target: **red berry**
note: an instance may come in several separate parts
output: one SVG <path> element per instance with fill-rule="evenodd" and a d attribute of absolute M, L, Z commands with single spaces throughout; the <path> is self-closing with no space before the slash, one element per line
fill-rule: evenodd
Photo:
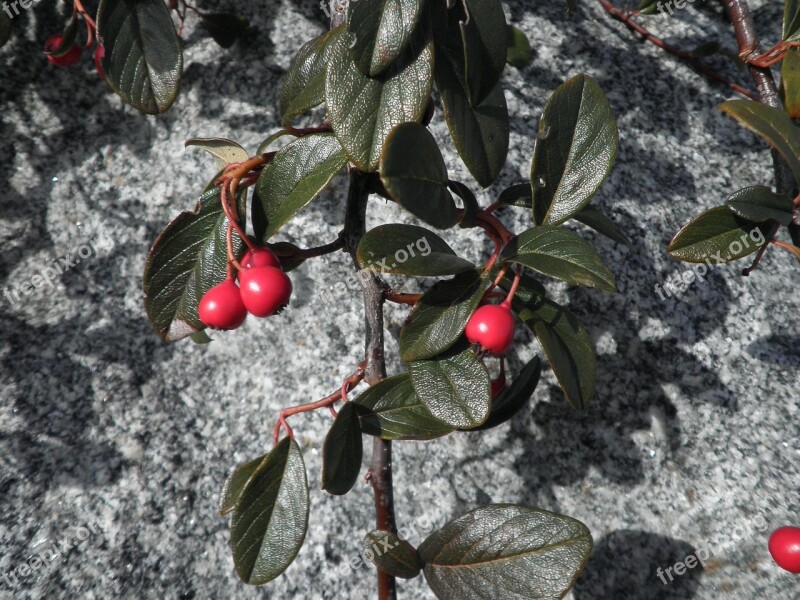
<path fill-rule="evenodd" d="M 280 269 L 266 266 L 239 270 L 239 279 L 241 287 L 241 298 L 248 311 L 256 317 L 266 317 L 274 314 L 288 303 L 292 292 L 292 283 L 288 276 Z"/>
<path fill-rule="evenodd" d="M 77 45 L 73 45 L 71 49 L 64 55 L 57 57 L 50 55 L 46 55 L 49 62 L 60 67 L 68 67 L 76 63 L 80 57 L 83 49 Z M 54 34 L 45 43 L 45 52 L 51 52 L 58 48 L 63 39 L 63 36 L 59 34 Z"/>
<path fill-rule="evenodd" d="M 281 269 L 281 264 L 277 257 L 269 250 L 265 248 L 258 248 L 253 250 L 248 251 L 243 258 L 241 263 L 243 267 L 247 269 L 261 267 L 273 267 Z"/>
<path fill-rule="evenodd" d="M 486 350 L 495 355 L 503 355 L 513 343 L 515 325 L 510 306 L 504 302 L 499 305 L 488 304 L 478 308 L 469 319 L 465 332 L 467 337 L 470 342 L 479 344 Z"/>
<path fill-rule="evenodd" d="M 496 397 L 502 392 L 506 389 L 506 381 L 505 376 L 506 375 L 502 374 L 495 379 L 491 380 L 491 394 L 492 398 Z"/>
<path fill-rule="evenodd" d="M 769 550 L 776 563 L 783 569 L 792 573 L 800 574 L 800 528 L 796 527 L 786 526 L 778 529 L 773 532 L 769 540 Z"/>
<path fill-rule="evenodd" d="M 102 67 L 102 62 L 105 57 L 105 50 L 103 46 L 99 45 L 95 48 L 94 56 L 94 60 L 96 69 L 100 77 L 105 81 L 106 77 L 104 71 Z"/>
<path fill-rule="evenodd" d="M 244 321 L 247 315 L 247 311 L 242 301 L 239 288 L 233 280 L 228 279 L 207 291 L 199 303 L 198 312 L 200 320 L 207 326 L 215 329 L 226 330 L 232 330 L 238 328 Z"/>

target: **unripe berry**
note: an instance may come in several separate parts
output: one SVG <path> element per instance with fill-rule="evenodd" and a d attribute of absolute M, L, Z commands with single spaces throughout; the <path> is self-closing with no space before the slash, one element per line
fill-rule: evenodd
<path fill-rule="evenodd" d="M 198 307 L 198 314 L 200 319 L 205 325 L 214 329 L 229 330 L 238 328 L 244 321 L 247 315 L 247 311 L 242 301 L 239 288 L 233 280 L 228 279 L 207 291 L 201 300 Z"/>
<path fill-rule="evenodd" d="M 51 55 L 47 55 L 48 61 L 57 66 L 62 67 L 69 67 L 76 63 L 81 56 L 82 50 L 78 45 L 73 45 L 71 49 L 64 55 L 57 57 Z M 51 52 L 58 48 L 63 39 L 63 36 L 59 34 L 54 34 L 45 43 L 45 52 Z"/>
<path fill-rule="evenodd" d="M 800 528 L 787 526 L 778 529 L 773 532 L 769 540 L 769 550 L 776 563 L 783 569 L 791 573 L 800 574 Z"/>
<path fill-rule="evenodd" d="M 94 56 L 94 60 L 96 69 L 100 77 L 104 80 L 106 79 L 105 73 L 102 67 L 102 62 L 105 56 L 105 50 L 103 46 L 99 45 L 95 48 Z"/>
<path fill-rule="evenodd" d="M 266 317 L 274 314 L 280 309 L 288 304 L 292 291 L 292 283 L 288 276 L 280 269 L 270 266 L 265 267 L 256 267 L 239 270 L 239 279 L 241 287 L 241 298 L 247 310 L 256 317 Z"/>
<path fill-rule="evenodd" d="M 269 250 L 265 248 L 259 248 L 248 251 L 243 258 L 241 264 L 246 269 L 262 267 L 272 267 L 282 269 L 281 264 L 278 258 Z"/>
<path fill-rule="evenodd" d="M 488 304 L 478 308 L 468 321 L 465 332 L 469 342 L 480 344 L 482 348 L 495 355 L 503 355 L 513 343 L 515 323 L 509 303 L 504 302 L 499 305 Z"/>

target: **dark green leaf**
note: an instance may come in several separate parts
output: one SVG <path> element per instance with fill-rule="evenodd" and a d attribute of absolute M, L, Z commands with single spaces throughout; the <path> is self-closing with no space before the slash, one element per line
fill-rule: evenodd
<path fill-rule="evenodd" d="M 672 257 L 685 262 L 700 263 L 713 259 L 718 264 L 732 261 L 748 255 L 758 250 L 765 240 L 769 228 L 768 224 L 759 224 L 737 216 L 727 205 L 710 209 L 698 216 L 679 231 L 669 245 L 668 251 Z M 754 240 L 753 232 L 759 232 Z"/>
<path fill-rule="evenodd" d="M 546 296 L 546 289 L 542 284 L 527 273 L 523 272 L 514 298 L 525 302 L 530 302 Z M 512 286 L 514 279 L 512 274 L 507 274 L 499 283 L 500 287 L 508 292 Z M 496 266 L 492 276 L 496 278 L 499 271 L 499 267 Z"/>
<path fill-rule="evenodd" d="M 594 207 L 589 204 L 572 218 L 595 230 L 605 236 L 623 245 L 630 245 L 630 242 L 623 232 L 603 213 Z"/>
<path fill-rule="evenodd" d="M 220 499 L 219 510 L 221 516 L 225 516 L 237 506 L 241 497 L 243 491 L 267 456 L 263 455 L 258 458 L 238 466 L 231 474 L 224 484 Z"/>
<path fill-rule="evenodd" d="M 219 188 L 215 188 L 203 194 L 194 212 L 183 212 L 161 233 L 150 252 L 145 267 L 143 288 L 145 307 L 149 321 L 159 336 L 168 341 L 176 341 L 191 335 L 205 328 L 197 314 L 198 303 L 206 291 L 225 280 L 227 263 L 226 239 L 228 223 L 221 206 Z M 244 245 L 234 231 L 233 237 L 234 251 L 238 259 L 244 252 Z M 245 194 L 239 193 L 239 214 L 243 214 Z"/>
<path fill-rule="evenodd" d="M 537 224 L 557 225 L 567 220 L 585 207 L 609 175 L 616 158 L 618 147 L 618 131 L 607 98 L 594 80 L 584 75 L 577 75 L 559 87 L 547 101 L 539 126 L 531 168 L 533 191 L 534 219 Z"/>
<path fill-rule="evenodd" d="M 800 40 L 800 0 L 785 0 L 782 34 L 783 41 L 788 42 L 796 41 Z"/>
<path fill-rule="evenodd" d="M 749 221 L 758 223 L 770 220 L 776 221 L 785 226 L 792 222 L 793 216 L 793 202 L 791 197 L 774 193 L 769 187 L 761 186 L 753 186 L 737 191 L 728 198 L 726 205 L 738 216 Z"/>
<path fill-rule="evenodd" d="M 300 249 L 297 245 L 287 242 L 279 242 L 272 244 L 267 244 L 267 247 L 274 252 L 278 254 L 282 269 L 287 273 L 292 271 L 304 263 L 306 259 L 287 256 L 281 256 L 282 253 L 293 252 L 300 250 Z"/>
<path fill-rule="evenodd" d="M 239 39 L 247 33 L 249 25 L 247 19 L 237 15 L 229 13 L 204 13 L 200 16 L 202 25 L 217 44 L 223 48 L 229 48 Z"/>
<path fill-rule="evenodd" d="M 348 4 L 348 28 L 353 37 L 350 51 L 355 63 L 363 74 L 373 77 L 380 75 L 404 52 L 410 42 L 422 14 L 423 0 L 360 0 Z"/>
<path fill-rule="evenodd" d="M 183 69 L 183 58 L 181 45 L 168 8 L 163 0 L 100 0 L 97 17 L 97 34 L 106 51 L 102 66 L 108 82 L 117 94 L 133 107 L 148 114 L 162 113 L 172 105 L 177 96 Z"/>
<path fill-rule="evenodd" d="M 428 130 L 420 123 L 404 123 L 392 130 L 384 145 L 380 163 L 381 180 L 392 198 L 411 213 L 432 226 L 442 229 L 452 227 L 457 221 L 455 203 L 447 188 L 447 170 L 438 145 Z"/>
<path fill-rule="evenodd" d="M 414 361 L 408 364 L 409 373 L 416 393 L 435 418 L 455 428 L 468 429 L 477 427 L 486 422 L 491 408 L 491 391 L 490 378 L 485 366 L 471 347 L 462 348 L 460 344 L 446 353 L 430 359 Z"/>
<path fill-rule="evenodd" d="M 657 13 L 658 8 L 657 4 L 661 1 L 663 5 L 663 0 L 641 0 L 639 7 L 640 14 L 645 14 L 649 15 Z"/>
<path fill-rule="evenodd" d="M 199 345 L 209 344 L 212 340 L 204 330 L 195 333 L 190 336 L 191 341 Z"/>
<path fill-rule="evenodd" d="M 601 259 L 590 245 L 578 235 L 563 228 L 545 225 L 527 230 L 511 240 L 501 254 L 501 259 L 506 262 L 519 263 L 545 275 L 573 284 L 596 288 L 610 292 L 616 292 L 616 286 L 614 276 L 603 264 Z"/>
<path fill-rule="evenodd" d="M 280 138 L 291 134 L 288 130 L 282 129 L 267 137 L 259 146 L 256 154 L 260 156 L 261 155 L 265 154 L 271 145 Z"/>
<path fill-rule="evenodd" d="M 354 405 L 350 403 L 346 403 L 339 412 L 325 439 L 323 450 L 322 489 L 334 495 L 346 495 L 356 483 L 360 471 L 363 452 L 361 430 L 358 414 Z"/>
<path fill-rule="evenodd" d="M 551 598 L 562 598 L 574 584 L 589 558 L 593 543 L 589 529 L 577 520 L 541 509 L 517 505 L 499 504 L 478 508 L 449 523 L 426 539 L 419 549 L 419 553 L 425 564 L 424 571 L 427 581 L 438 598 L 442 600 L 465 598 L 476 600 Z"/>
<path fill-rule="evenodd" d="M 432 45 L 420 35 L 411 42 L 401 57 L 378 78 L 370 78 L 364 75 L 353 62 L 345 36 L 333 40 L 326 82 L 326 97 L 331 125 L 351 161 L 361 170 L 370 172 L 377 169 L 384 143 L 392 130 L 399 124 L 407 122 L 419 122 L 425 114 L 432 86 L 433 64 Z"/>
<path fill-rule="evenodd" d="M 263 206 L 267 223 L 262 241 L 266 241 L 319 194 L 345 165 L 347 161 L 342 149 L 335 136 L 331 134 L 315 134 L 299 138 L 282 148 L 264 169 L 259 177 L 256 188 L 259 199 Z"/>
<path fill-rule="evenodd" d="M 416 394 L 408 374 L 401 374 L 384 380 L 359 395 L 353 402 L 359 408 L 358 412 L 363 433 L 387 440 L 428 440 L 444 436 L 452 432 L 452 428 L 434 418 Z"/>
<path fill-rule="evenodd" d="M 475 311 L 491 281 L 476 271 L 462 273 L 451 280 L 440 281 L 424 294 L 412 311 L 400 334 L 400 352 L 403 361 L 408 362 L 430 358 L 442 353 L 451 347 L 461 336 L 471 315 Z"/>
<path fill-rule="evenodd" d="M 302 546 L 307 530 L 309 511 L 309 493 L 305 467 L 300 449 L 294 441 L 284 438 L 264 459 L 245 486 L 234 509 L 231 524 L 231 545 L 236 571 L 242 581 L 254 585 L 261 585 L 274 579 L 284 572 L 293 561 Z"/>
<path fill-rule="evenodd" d="M 469 188 L 461 182 L 450 180 L 447 187 L 462 200 L 463 206 L 463 215 L 459 223 L 460 228 L 474 228 L 477 224 L 477 218 L 481 208 L 475 196 Z"/>
<path fill-rule="evenodd" d="M 4 46 L 7 43 L 11 36 L 12 29 L 11 24 L 11 18 L 3 11 L 0 15 L 0 48 Z"/>
<path fill-rule="evenodd" d="M 507 23 L 500 0 L 463 0 L 467 13 L 467 18 L 459 23 L 464 50 L 464 77 L 471 106 L 479 106 L 496 90 L 505 67 L 507 55 Z"/>
<path fill-rule="evenodd" d="M 783 93 L 785 110 L 792 120 L 800 119 L 800 49 L 796 48 L 790 48 L 786 53 L 781 63 L 781 86 Z"/>
<path fill-rule="evenodd" d="M 215 158 L 218 169 L 224 169 L 228 164 L 242 162 L 248 160 L 249 156 L 246 150 L 236 142 L 222 138 L 191 138 L 185 142 L 185 147 L 196 146 L 205 150 Z"/>
<path fill-rule="evenodd" d="M 720 108 L 750 130 L 762 137 L 776 149 L 788 163 L 797 182 L 800 182 L 800 130 L 792 122 L 789 116 L 784 110 L 767 106 L 758 102 L 750 100 L 734 100 L 723 103 Z"/>
<path fill-rule="evenodd" d="M 532 64 L 534 56 L 533 50 L 527 37 L 523 31 L 513 26 L 508 26 L 508 45 L 506 61 L 508 64 L 518 69 L 524 69 Z"/>
<path fill-rule="evenodd" d="M 535 356 L 530 362 L 526 364 L 510 385 L 492 400 L 491 411 L 488 419 L 484 424 L 471 430 L 484 430 L 496 427 L 506 422 L 519 412 L 532 396 L 539 382 L 541 371 L 541 360 Z"/>
<path fill-rule="evenodd" d="M 77 12 L 73 12 L 71 19 L 63 34 L 61 42 L 57 47 L 50 49 L 46 46 L 45 50 L 45 54 L 55 58 L 59 58 L 64 56 L 71 51 L 77 42 L 78 24 L 78 16 Z M 2 24 L 0 24 L 0 29 L 2 29 Z"/>
<path fill-rule="evenodd" d="M 425 228 L 410 225 L 388 224 L 370 230 L 362 239 L 357 250 L 358 263 L 362 269 L 372 269 L 382 274 L 386 273 L 416 276 L 436 276 L 453 275 L 474 269 L 474 264 L 458 256 L 442 238 Z"/>
<path fill-rule="evenodd" d="M 571 313 L 556 303 L 544 298 L 533 299 L 527 302 L 520 302 L 515 298 L 514 307 L 521 319 L 535 334 L 568 401 L 576 409 L 587 408 L 595 392 L 596 372 L 596 360 L 594 347 L 584 327 Z"/>
<path fill-rule="evenodd" d="M 418 576 L 424 564 L 411 544 L 401 539 L 391 532 L 380 530 L 374 530 L 365 536 L 364 545 L 365 555 L 381 570 L 395 577 L 406 579 L 410 579 Z"/>
<path fill-rule="evenodd" d="M 312 109 L 325 101 L 325 85 L 327 66 L 334 40 L 342 36 L 346 37 L 346 26 L 342 25 L 303 45 L 293 60 L 284 78 L 279 100 L 280 112 L 283 124 L 288 125 L 292 119 Z"/>
<path fill-rule="evenodd" d="M 530 182 L 526 183 L 518 184 L 511 186 L 503 191 L 498 198 L 499 203 L 515 207 L 532 209 L 532 190 Z"/>

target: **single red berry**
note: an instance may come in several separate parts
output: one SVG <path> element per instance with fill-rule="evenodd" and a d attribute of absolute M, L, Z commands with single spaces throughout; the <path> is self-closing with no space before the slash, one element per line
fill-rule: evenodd
<path fill-rule="evenodd" d="M 247 311 L 242 301 L 239 288 L 233 280 L 228 279 L 207 291 L 201 300 L 198 307 L 199 318 L 205 325 L 214 329 L 225 330 L 232 330 L 238 328 L 246 319 Z"/>
<path fill-rule="evenodd" d="M 106 79 L 105 73 L 102 67 L 102 62 L 105 56 L 105 50 L 103 46 L 99 45 L 95 48 L 94 56 L 94 60 L 96 69 L 100 77 L 104 80 Z"/>
<path fill-rule="evenodd" d="M 506 389 L 506 382 L 505 375 L 501 374 L 495 379 L 491 380 L 491 394 L 492 398 L 496 397 L 502 392 Z"/>
<path fill-rule="evenodd" d="M 495 355 L 503 355 L 513 343 L 515 324 L 510 305 L 504 302 L 499 305 L 488 304 L 478 308 L 468 321 L 465 332 L 467 337 L 470 342 L 479 344 L 486 350 Z"/>
<path fill-rule="evenodd" d="M 257 317 L 266 317 L 274 314 L 280 309 L 288 304 L 292 291 L 292 283 L 288 276 L 280 269 L 267 266 L 239 270 L 239 279 L 241 287 L 241 297 L 244 305 L 250 313 Z"/>
<path fill-rule="evenodd" d="M 261 267 L 272 267 L 282 269 L 281 264 L 278 258 L 269 250 L 265 248 L 258 248 L 253 250 L 248 251 L 243 258 L 241 263 L 243 267 L 247 269 Z"/>
<path fill-rule="evenodd" d="M 791 573 L 800 574 L 800 527 L 785 526 L 774 531 L 770 537 L 769 542 L 769 550 L 776 563 L 783 569 Z"/>
<path fill-rule="evenodd" d="M 47 55 L 48 61 L 57 66 L 62 67 L 69 67 L 76 63 L 82 54 L 82 48 L 74 44 L 70 50 L 64 55 L 56 57 L 51 55 Z M 59 34 L 54 34 L 45 43 L 45 52 L 51 52 L 57 49 L 63 40 L 63 36 Z"/>

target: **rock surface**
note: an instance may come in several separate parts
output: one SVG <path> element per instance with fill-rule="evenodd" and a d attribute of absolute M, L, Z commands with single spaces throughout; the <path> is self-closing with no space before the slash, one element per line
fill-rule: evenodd
<path fill-rule="evenodd" d="M 251 151 L 276 127 L 277 92 L 283 71 L 302 42 L 325 29 L 324 15 L 315 1 L 215 2 L 201 6 L 206 11 L 234 10 L 249 17 L 254 34 L 228 51 L 217 48 L 190 17 L 186 32 L 186 73 L 180 100 L 164 117 L 143 117 L 122 104 L 97 77 L 88 57 L 70 71 L 49 66 L 39 51 L 47 36 L 63 27 L 62 6 L 40 3 L 14 19 L 15 38 L 1 51 L 0 110 L 2 279 L 0 357 L 0 598 L 235 598 L 330 599 L 374 597 L 374 572 L 349 567 L 373 521 L 371 493 L 364 484 L 342 500 L 319 491 L 320 447 L 330 421 L 326 414 L 299 416 L 293 421 L 313 485 L 310 532 L 298 559 L 285 574 L 262 590 L 239 583 L 230 561 L 228 520 L 217 516 L 218 490 L 232 467 L 269 449 L 271 427 L 279 407 L 316 400 L 334 389 L 360 359 L 363 335 L 359 294 L 354 290 L 327 292 L 337 281 L 355 282 L 346 256 L 309 262 L 292 274 L 296 291 L 290 309 L 279 318 L 249 322 L 237 333 L 219 334 L 210 346 L 160 343 L 144 318 L 140 288 L 145 255 L 157 234 L 179 211 L 190 209 L 215 167 L 200 150 L 182 148 L 186 138 L 220 136 L 238 140 Z M 583 0 L 571 16 L 559 1 L 504 3 L 510 20 L 534 40 L 536 62 L 521 72 L 510 68 L 504 80 L 513 120 L 512 151 L 501 181 L 479 197 L 485 203 L 504 186 L 527 178 L 533 136 L 545 101 L 558 84 L 580 71 L 595 77 L 609 96 L 622 135 L 618 165 L 596 200 L 633 238 L 629 249 L 581 231 L 596 244 L 619 279 L 618 295 L 554 286 L 555 293 L 585 322 L 597 346 L 600 375 L 596 400 L 583 415 L 569 410 L 548 367 L 531 406 L 509 424 L 485 434 L 459 434 L 426 444 L 395 444 L 397 518 L 414 544 L 431 528 L 486 502 L 521 502 L 569 514 L 589 525 L 596 547 L 574 599 L 727 598 L 795 598 L 799 580 L 775 567 L 766 550 L 769 532 L 780 525 L 798 525 L 800 461 L 800 313 L 797 309 L 796 266 L 789 254 L 771 250 L 753 276 L 741 278 L 738 265 L 718 268 L 674 298 L 660 299 L 653 286 L 686 269 L 666 256 L 665 245 L 682 224 L 743 186 L 772 183 L 769 153 L 760 141 L 717 111 L 715 105 L 733 96 L 608 19 L 594 0 Z M 654 16 L 646 22 L 666 38 L 687 49 L 712 36 L 733 52 L 732 35 L 713 3 L 697 3 L 669 18 Z M 334 238 L 341 224 L 343 181 L 281 233 L 280 238 L 311 246 Z M 13 290 L 64 255 L 82 259 L 53 281 L 12 302 Z M 757 26 L 775 40 L 781 2 L 754 2 Z M 665 585 L 656 574 L 695 552 L 709 558 Z M 451 178 L 470 182 L 439 121 L 433 129 L 445 148 Z M 398 371 L 396 337 L 404 312 L 391 309 L 388 316 L 390 372 Z M 432 598 L 422 578 L 401 583 L 401 598 Z M 539 348 L 520 331 L 513 369 Z M 393 208 L 376 202 L 372 224 L 402 218 Z M 455 233 L 450 239 L 477 255 L 473 234 Z M 731 78 L 745 79 L 721 56 L 711 62 Z M 53 559 L 23 574 L 19 568 L 35 555 Z M 527 225 L 521 215 L 505 214 L 518 230 Z"/>

